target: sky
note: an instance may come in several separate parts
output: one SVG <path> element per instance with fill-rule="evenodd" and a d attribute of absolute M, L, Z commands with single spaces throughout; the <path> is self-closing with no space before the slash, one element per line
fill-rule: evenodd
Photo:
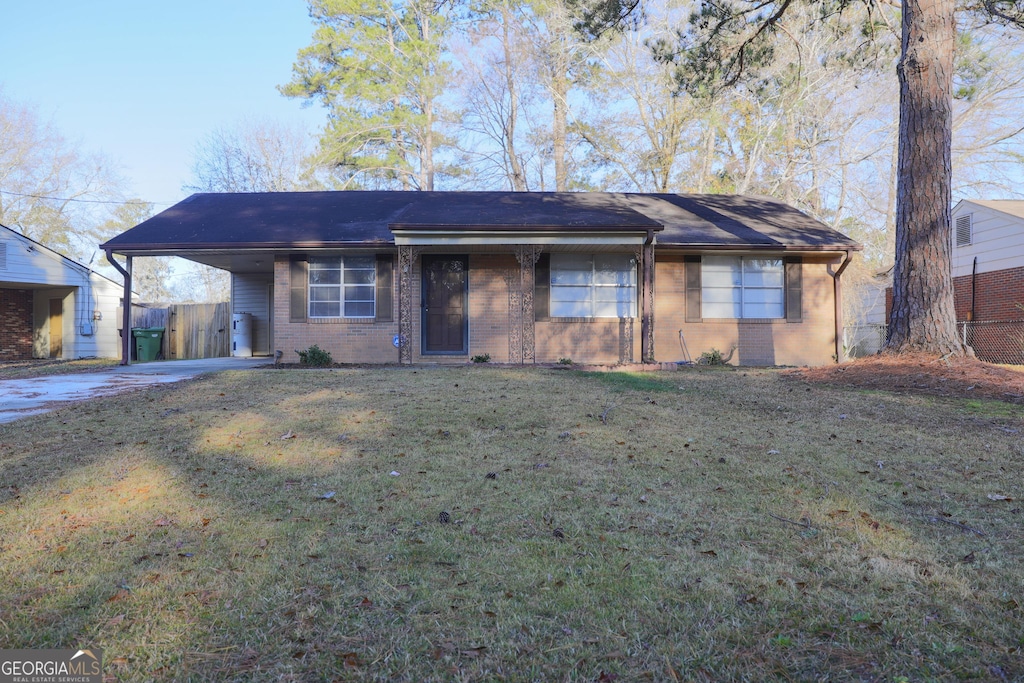
<path fill-rule="evenodd" d="M 196 145 L 217 128 L 233 127 L 246 120 L 271 119 L 315 133 L 326 119 L 322 108 L 301 106 L 301 101 L 282 97 L 275 87 L 288 82 L 297 52 L 311 42 L 313 28 L 305 0 L 176 0 L 172 2 L 110 0 L 54 0 L 47 2 L 6 2 L 0 32 L 0 90 L 14 102 L 35 107 L 41 120 L 51 122 L 58 131 L 84 151 L 101 152 L 115 164 L 131 195 L 157 204 L 157 211 L 186 197 Z"/>

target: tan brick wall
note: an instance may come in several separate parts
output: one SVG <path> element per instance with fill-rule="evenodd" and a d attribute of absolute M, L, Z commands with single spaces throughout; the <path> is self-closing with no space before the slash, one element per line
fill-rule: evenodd
<path fill-rule="evenodd" d="M 536 326 L 536 362 L 556 362 L 563 358 L 571 359 L 576 362 L 607 364 L 619 362 L 622 345 L 628 342 L 629 334 L 618 319 L 597 319 L 581 321 L 570 319 L 552 319 L 548 321 L 537 321 Z M 633 323 L 632 336 L 633 360 L 640 361 L 640 319 L 636 318 Z"/>
<path fill-rule="evenodd" d="M 655 357 L 662 362 L 686 360 L 678 337 L 681 329 L 691 359 L 696 360 L 701 353 L 716 349 L 724 355 L 736 345 L 737 350 L 732 359 L 733 364 L 758 365 L 822 365 L 834 362 L 835 342 L 833 281 L 827 270 L 829 261 L 825 259 L 805 259 L 803 265 L 802 322 L 796 323 L 781 321 L 752 322 L 731 320 L 694 322 L 685 322 L 685 272 L 682 257 L 663 256 L 657 259 L 655 277 Z"/>
<path fill-rule="evenodd" d="M 682 328 L 691 358 L 696 359 L 701 352 L 716 348 L 724 354 L 735 345 L 739 347 L 731 362 L 750 365 L 823 365 L 834 361 L 833 289 L 827 259 L 805 259 L 803 266 L 803 323 L 725 321 L 685 323 L 685 279 L 682 258 L 660 256 L 656 265 L 655 290 L 655 358 L 662 362 L 684 360 L 677 333 Z M 464 355 L 421 355 L 421 259 L 417 259 L 411 278 L 413 310 L 412 335 L 414 363 L 466 363 L 475 355 L 490 354 L 492 362 L 509 362 L 509 285 L 518 286 L 519 266 L 513 254 L 472 254 L 469 258 L 469 351 Z M 393 322 L 339 321 L 289 323 L 289 263 L 286 256 L 275 259 L 275 348 L 283 350 L 285 362 L 297 362 L 296 352 L 315 344 L 330 352 L 337 362 L 398 363 L 398 350 L 391 343 L 398 331 L 399 275 L 396 262 Z M 630 335 L 619 320 L 552 320 L 535 322 L 535 361 L 554 362 L 567 357 L 576 362 L 618 363 Z M 639 362 L 641 354 L 641 320 L 636 318 L 632 327 L 632 357 Z"/>
<path fill-rule="evenodd" d="M 399 350 L 392 345 L 393 336 L 398 334 L 398 320 L 397 271 L 395 275 L 396 289 L 394 299 L 393 322 L 377 323 L 372 320 L 330 320 L 290 323 L 290 298 L 289 261 L 287 256 L 279 256 L 275 258 L 274 279 L 274 348 L 283 351 L 283 362 L 299 362 L 296 350 L 304 350 L 315 344 L 330 353 L 336 362 L 351 363 L 396 363 L 399 359 Z"/>
<path fill-rule="evenodd" d="M 474 255 L 469 258 L 469 310 L 470 314 L 469 331 L 469 357 L 489 353 L 492 362 L 509 362 L 510 308 L 510 282 L 517 287 L 519 282 L 519 264 L 514 255 Z"/>

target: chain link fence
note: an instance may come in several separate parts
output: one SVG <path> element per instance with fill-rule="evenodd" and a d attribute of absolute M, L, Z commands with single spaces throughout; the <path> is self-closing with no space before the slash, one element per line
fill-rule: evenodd
<path fill-rule="evenodd" d="M 1024 320 L 1012 320 L 1008 321 L 957 321 L 957 331 L 964 343 L 972 347 L 979 360 L 1000 364 L 1024 365 Z M 872 355 L 883 347 L 887 338 L 887 326 L 882 324 L 847 325 L 844 331 L 844 346 L 848 357 L 852 359 Z"/>
<path fill-rule="evenodd" d="M 958 330 L 965 344 L 972 347 L 978 359 L 992 363 L 1020 365 L 1024 364 L 1024 320 L 1006 321 L 962 321 L 957 323 Z"/>
<path fill-rule="evenodd" d="M 878 352 L 885 344 L 887 326 L 883 324 L 857 324 L 844 326 L 844 348 L 848 358 L 858 358 L 872 355 Z"/>

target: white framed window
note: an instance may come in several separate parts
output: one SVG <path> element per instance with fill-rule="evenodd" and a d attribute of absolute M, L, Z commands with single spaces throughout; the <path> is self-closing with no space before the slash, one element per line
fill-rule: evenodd
<path fill-rule="evenodd" d="M 309 318 L 374 318 L 375 312 L 376 256 L 368 256 L 318 257 L 309 259 Z"/>
<path fill-rule="evenodd" d="M 750 256 L 703 256 L 701 267 L 701 289 L 702 317 L 710 319 L 740 319 L 745 318 L 772 319 L 785 317 L 785 273 L 783 260 L 778 258 L 762 258 Z"/>
<path fill-rule="evenodd" d="M 577 254 L 552 254 L 550 262 L 550 316 L 555 317 L 613 318 L 635 317 L 637 305 L 637 275 L 636 260 L 632 255 L 616 254 L 581 255 Z"/>

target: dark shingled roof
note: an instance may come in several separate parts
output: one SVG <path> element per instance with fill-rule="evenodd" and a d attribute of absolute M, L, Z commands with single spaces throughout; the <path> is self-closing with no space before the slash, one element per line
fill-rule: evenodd
<path fill-rule="evenodd" d="M 737 248 L 746 246 L 786 249 L 859 249 L 853 240 L 786 204 L 769 198 L 733 195 L 702 195 L 595 193 L 418 192 L 358 191 L 350 192 L 315 192 L 196 194 L 101 245 L 121 254 L 135 251 L 270 248 L 294 248 L 394 244 L 393 230 L 410 229 L 461 231 L 656 231 L 658 245 Z"/>

